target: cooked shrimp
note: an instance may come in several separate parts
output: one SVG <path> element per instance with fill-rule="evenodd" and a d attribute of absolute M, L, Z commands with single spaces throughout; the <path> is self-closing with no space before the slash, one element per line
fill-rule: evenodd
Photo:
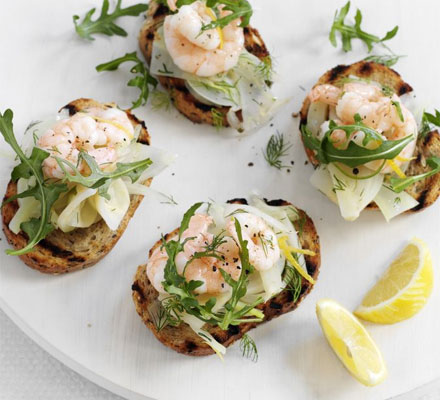
<path fill-rule="evenodd" d="M 239 27 L 240 19 L 234 20 L 222 29 L 223 41 L 217 29 L 202 30 L 203 26 L 213 21 L 212 17 L 204 3 L 199 0 L 189 5 L 180 6 L 178 13 L 166 17 L 164 24 L 164 38 L 167 49 L 176 65 L 184 71 L 204 77 L 212 76 L 230 69 L 235 66 L 244 47 L 244 36 L 243 29 Z M 222 16 L 228 15 L 230 11 L 221 11 Z"/>
<path fill-rule="evenodd" d="M 195 290 L 198 294 L 215 294 L 228 291 L 229 287 L 224 280 L 219 269 L 224 269 L 236 281 L 241 274 L 241 266 L 239 254 L 239 248 L 233 239 L 225 236 L 224 241 L 217 249 L 218 254 L 221 254 L 221 260 L 214 257 L 207 257 L 191 260 L 195 253 L 204 251 L 207 245 L 211 243 L 213 239 L 213 235 L 208 232 L 208 228 L 212 223 L 212 218 L 201 214 L 197 214 L 192 217 L 188 228 L 182 235 L 181 240 L 188 240 L 184 247 L 184 251 L 179 253 L 176 257 L 176 266 L 179 273 L 184 275 L 187 281 L 195 280 L 203 282 L 203 285 Z M 168 257 L 164 249 L 157 248 L 153 253 L 147 265 L 147 275 L 154 288 L 162 293 L 165 293 L 162 283 L 164 279 L 164 269 L 167 263 Z"/>
<path fill-rule="evenodd" d="M 176 7 L 177 0 L 167 0 L 167 4 L 169 9 L 174 12 L 175 11 L 177 10 L 177 5 Z"/>
<path fill-rule="evenodd" d="M 309 98 L 312 103 L 318 102 L 322 102 L 329 105 L 336 106 L 339 100 L 342 93 L 342 90 L 337 87 L 333 85 L 327 84 L 321 84 L 323 85 L 318 85 L 313 88 L 309 94 Z"/>
<path fill-rule="evenodd" d="M 280 259 L 280 251 L 277 238 L 274 232 L 266 223 L 262 218 L 252 214 L 244 213 L 236 216 L 241 226 L 243 240 L 247 240 L 247 246 L 249 253 L 249 261 L 257 270 L 261 271 L 270 269 Z M 226 226 L 227 231 L 238 243 L 238 236 L 235 227 L 235 221 L 229 221 Z"/>
<path fill-rule="evenodd" d="M 355 123 L 354 116 L 359 114 L 364 124 L 382 134 L 384 139 L 393 140 L 398 140 L 413 134 L 416 140 L 417 134 L 417 125 L 414 116 L 400 101 L 399 97 L 395 94 L 391 97 L 386 96 L 377 85 L 361 82 L 351 82 L 344 85 L 342 89 L 327 84 L 319 85 L 312 89 L 309 97 L 312 102 L 321 102 L 336 107 L 337 123 L 343 125 L 349 125 Z M 347 138 L 345 132 L 336 129 L 331 137 L 336 147 L 341 147 L 351 140 L 361 143 L 364 136 L 364 132 L 354 132 L 351 137 Z M 411 157 L 414 152 L 416 144 L 415 139 L 405 147 L 400 154 L 401 158 L 406 159 Z M 366 164 L 376 169 L 382 164 L 381 160 Z M 397 108 L 396 103 L 399 103 L 403 118 L 403 122 Z M 387 167 L 381 171 L 387 173 L 391 172 L 391 168 Z M 395 164 L 399 165 L 405 162 L 397 159 Z"/>
<path fill-rule="evenodd" d="M 62 158 L 76 165 L 77 163 L 80 150 L 85 151 L 94 158 L 99 165 L 110 164 L 115 162 L 117 158 L 116 147 L 122 145 L 128 145 L 134 134 L 134 130 L 132 125 L 125 112 L 114 108 L 107 109 L 91 108 L 58 122 L 49 130 L 42 135 L 38 142 L 38 146 L 48 151 L 51 155 L 43 163 L 43 172 L 46 177 L 60 179 L 64 178 L 64 173 L 58 164 L 54 157 Z"/>

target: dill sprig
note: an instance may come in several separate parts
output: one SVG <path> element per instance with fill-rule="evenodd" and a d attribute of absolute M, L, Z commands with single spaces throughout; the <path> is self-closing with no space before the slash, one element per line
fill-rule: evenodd
<path fill-rule="evenodd" d="M 336 183 L 333 187 L 332 191 L 335 193 L 337 192 L 335 191 L 345 191 L 345 190 L 347 186 L 342 180 L 335 175 L 333 175 L 336 181 Z"/>
<path fill-rule="evenodd" d="M 196 259 L 204 258 L 209 257 L 215 258 L 221 260 L 225 257 L 218 249 L 222 244 L 226 243 L 225 234 L 224 230 L 218 234 L 214 236 L 211 242 L 206 242 L 205 246 L 203 251 L 199 252 L 195 252 L 191 258 L 186 264 L 185 268 Z"/>
<path fill-rule="evenodd" d="M 302 278 L 297 269 L 293 267 L 286 262 L 284 270 L 284 275 L 283 279 L 286 284 L 288 289 L 292 294 L 292 301 L 295 302 L 298 300 L 301 293 L 302 285 Z M 297 254 L 292 254 L 294 258 L 298 261 Z"/>
<path fill-rule="evenodd" d="M 161 201 L 160 204 L 177 205 L 179 204 L 177 203 L 172 195 L 167 195 L 163 193 L 160 193 L 160 195 L 164 197 L 167 200 L 165 201 Z"/>
<path fill-rule="evenodd" d="M 254 341 L 248 334 L 244 334 L 241 339 L 240 342 L 239 346 L 243 356 L 244 357 L 251 360 L 251 361 L 256 362 L 258 361 L 258 351 L 256 345 Z"/>
<path fill-rule="evenodd" d="M 211 112 L 214 127 L 218 130 L 222 129 L 224 126 L 223 122 L 224 120 L 224 115 L 219 111 L 215 108 L 213 108 L 212 107 Z"/>
<path fill-rule="evenodd" d="M 266 149 L 263 153 L 265 159 L 269 165 L 276 168 L 280 170 L 283 168 L 287 168 L 288 167 L 282 164 L 281 158 L 287 155 L 289 149 L 293 146 L 289 142 L 285 142 L 283 134 L 278 132 L 277 134 L 271 136 L 267 144 Z"/>
<path fill-rule="evenodd" d="M 260 64 L 256 67 L 257 71 L 266 83 L 270 84 L 272 83 L 273 67 L 273 63 L 270 54 L 262 59 Z"/>

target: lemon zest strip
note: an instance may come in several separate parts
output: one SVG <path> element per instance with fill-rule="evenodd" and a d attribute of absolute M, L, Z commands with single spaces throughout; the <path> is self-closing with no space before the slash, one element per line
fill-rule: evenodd
<path fill-rule="evenodd" d="M 406 178 L 406 176 L 404 173 L 398 166 L 394 161 L 395 160 L 387 160 L 387 165 L 401 178 Z"/>
<path fill-rule="evenodd" d="M 133 135 L 129 130 L 122 125 L 116 122 L 108 120 L 95 116 L 91 116 L 95 121 L 105 123 L 112 125 L 126 133 L 127 135 L 130 139 L 133 139 L 134 136 Z"/>
<path fill-rule="evenodd" d="M 303 278 L 310 282 L 310 283 L 315 284 L 315 280 L 304 270 L 292 255 L 292 252 L 295 252 L 295 250 L 299 250 L 292 247 L 288 246 L 287 241 L 288 240 L 287 236 L 282 236 L 284 237 L 279 238 L 278 242 L 281 249 L 286 258 L 289 262 L 299 273 Z M 310 252 L 314 255 L 316 255 L 316 253 Z"/>

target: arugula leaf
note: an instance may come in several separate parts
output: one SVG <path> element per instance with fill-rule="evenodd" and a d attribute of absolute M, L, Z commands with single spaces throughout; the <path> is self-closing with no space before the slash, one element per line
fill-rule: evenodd
<path fill-rule="evenodd" d="M 424 111 L 422 119 L 421 128 L 419 132 L 419 137 L 424 138 L 432 129 L 431 125 L 433 125 L 437 127 L 440 127 L 440 113 L 438 110 L 434 110 L 436 115 L 428 113 Z"/>
<path fill-rule="evenodd" d="M 345 19 L 349 12 L 351 4 L 349 0 L 344 7 L 340 11 L 336 11 L 332 27 L 329 36 L 329 40 L 334 47 L 337 47 L 337 41 L 336 34 L 338 31 L 341 35 L 342 45 L 343 50 L 347 52 L 352 50 L 352 45 L 351 43 L 352 39 L 360 39 L 366 44 L 369 52 L 371 52 L 374 45 L 379 43 L 384 45 L 383 42 L 390 40 L 398 33 L 398 26 L 396 26 L 391 30 L 382 38 L 372 34 L 370 34 L 362 30 L 361 25 L 363 17 L 361 11 L 358 9 L 355 16 L 355 23 L 353 26 L 345 24 Z"/>
<path fill-rule="evenodd" d="M 390 181 L 391 187 L 390 187 L 394 192 L 399 193 L 401 192 L 413 184 L 417 182 L 428 178 L 440 172 L 440 157 L 434 156 L 426 160 L 427 164 L 433 169 L 425 173 L 414 176 L 412 176 L 405 178 L 398 178 L 392 177 Z"/>
<path fill-rule="evenodd" d="M 35 197 L 40 203 L 41 211 L 41 215 L 39 219 L 34 218 L 29 221 L 22 224 L 21 229 L 27 234 L 29 239 L 27 244 L 24 248 L 17 250 L 5 250 L 8 255 L 22 255 L 32 251 L 35 245 L 47 236 L 54 228 L 50 221 L 50 211 L 53 204 L 58 199 L 60 194 L 67 191 L 67 185 L 50 183 L 44 180 L 42 169 L 42 163 L 50 155 L 42 149 L 34 148 L 30 157 L 28 159 L 17 142 L 13 130 L 13 110 L 7 109 L 2 116 L 0 112 L 0 130 L 6 142 L 10 145 L 17 155 L 21 162 L 12 172 L 12 179 L 15 181 L 22 177 L 28 179 L 34 175 L 37 184 L 32 188 L 7 200 L 7 203 L 18 198 L 31 197 Z"/>
<path fill-rule="evenodd" d="M 322 142 L 320 141 L 310 132 L 306 125 L 302 125 L 301 129 L 304 145 L 315 152 L 315 156 L 321 164 L 327 164 L 331 162 L 339 162 L 353 168 L 375 160 L 390 159 L 394 158 L 415 138 L 411 135 L 399 140 L 393 140 L 383 141 L 378 133 L 364 125 L 359 119 L 361 117 L 355 117 L 356 120 L 354 125 L 337 126 L 332 120 Z M 341 149 L 335 148 L 330 137 L 331 133 L 336 130 L 343 130 L 347 135 L 348 139 L 353 132 L 361 131 L 366 135 L 362 143 L 364 146 L 370 141 L 380 139 L 380 145 L 374 149 L 368 149 L 358 145 L 350 140 L 346 149 Z"/>
<path fill-rule="evenodd" d="M 118 69 L 120 65 L 126 62 L 133 62 L 136 64 L 130 69 L 130 73 L 138 75 L 128 81 L 127 86 L 133 87 L 137 87 L 140 91 L 138 99 L 132 103 L 132 110 L 146 104 L 150 93 L 150 86 L 156 89 L 158 82 L 150 73 L 146 66 L 138 57 L 136 52 L 131 53 L 128 53 L 123 56 L 97 66 L 96 69 L 98 72 L 107 71 L 113 71 Z"/>
<path fill-rule="evenodd" d="M 207 0 L 206 6 L 213 9 L 216 15 L 220 15 L 218 7 L 219 5 L 223 5 L 222 10 L 231 11 L 229 15 L 219 18 L 212 22 L 203 26 L 201 30 L 208 30 L 218 28 L 216 27 L 223 28 L 235 20 L 240 18 L 241 22 L 240 26 L 244 27 L 248 26 L 253 13 L 252 7 L 247 0 Z M 197 0 L 178 0 L 176 4 L 177 8 L 179 8 L 184 5 L 188 5 L 193 3 Z"/>
<path fill-rule="evenodd" d="M 81 18 L 77 15 L 73 15 L 73 20 L 77 34 L 81 37 L 88 40 L 95 40 L 91 35 L 99 33 L 110 36 L 114 35 L 123 36 L 123 37 L 127 36 L 127 32 L 119 26 L 114 23 L 115 20 L 123 16 L 137 16 L 148 9 L 148 4 L 144 4 L 140 3 L 126 8 L 121 8 L 121 4 L 122 0 L 118 0 L 115 9 L 112 13 L 108 13 L 109 7 L 109 0 L 103 0 L 103 1 L 100 17 L 93 22 L 92 18 L 97 8 L 90 9 L 80 23 L 77 21 Z"/>
<path fill-rule="evenodd" d="M 132 183 L 136 182 L 142 174 L 152 163 L 151 159 L 146 159 L 130 163 L 116 163 L 116 167 L 114 171 L 110 172 L 105 172 L 101 170 L 95 159 L 84 151 L 80 151 L 78 158 L 78 166 L 83 159 L 85 161 L 91 172 L 86 176 L 82 175 L 77 166 L 62 158 L 54 157 L 58 164 L 65 174 L 63 180 L 79 184 L 86 187 L 94 189 L 100 189 L 99 194 L 108 199 L 110 198 L 107 193 L 108 187 L 112 179 L 116 179 L 127 175 L 131 180 Z M 72 174 L 68 169 L 72 169 L 74 173 Z"/>
<path fill-rule="evenodd" d="M 390 55 L 372 55 L 365 58 L 364 57 L 364 61 L 373 62 L 374 62 L 390 67 L 396 64 L 400 59 L 400 58 L 407 57 L 403 55 L 396 55 L 392 54 Z"/>
<path fill-rule="evenodd" d="M 237 310 L 237 306 L 240 299 L 246 295 L 248 283 L 249 283 L 249 276 L 254 270 L 254 269 L 249 260 L 249 254 L 247 246 L 247 240 L 243 240 L 241 226 L 238 219 L 234 218 L 235 222 L 235 227 L 237 234 L 239 249 L 239 254 L 242 266 L 241 272 L 238 280 L 236 281 L 232 279 L 231 275 L 222 269 L 219 270 L 225 280 L 232 288 L 232 292 L 231 297 L 225 305 L 226 312 L 222 321 L 218 324 L 221 329 L 226 330 L 228 326 L 237 324 L 236 320 L 244 316 L 256 306 L 262 302 L 262 298 L 257 299 L 257 301 L 252 304 L 245 306 L 238 311 Z"/>

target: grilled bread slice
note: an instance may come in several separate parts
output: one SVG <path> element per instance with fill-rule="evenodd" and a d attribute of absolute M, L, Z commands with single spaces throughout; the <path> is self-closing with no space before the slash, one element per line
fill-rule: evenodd
<path fill-rule="evenodd" d="M 167 90 L 176 108 L 189 119 L 195 123 L 204 123 L 214 125 L 213 114 L 213 109 L 223 116 L 223 127 L 229 127 L 226 115 L 231 107 L 218 107 L 205 104 L 196 99 L 189 91 L 186 86 L 184 80 L 176 78 L 160 76 L 158 78 L 163 87 Z M 165 18 L 169 13 L 169 9 L 165 6 L 155 1 L 151 1 L 146 16 L 146 20 L 140 32 L 139 39 L 140 48 L 148 64 L 150 65 L 154 40 L 156 36 L 158 28 L 162 25 Z M 262 60 L 270 55 L 262 38 L 257 30 L 249 26 L 244 28 L 245 44 L 246 50 Z M 241 114 L 238 114 L 239 119 Z"/>
<path fill-rule="evenodd" d="M 340 65 L 326 72 L 318 81 L 316 85 L 325 84 L 331 84 L 337 86 L 342 86 L 341 80 L 350 76 L 355 76 L 372 80 L 392 89 L 400 96 L 414 91 L 411 86 L 403 81 L 401 77 L 397 72 L 390 68 L 378 63 L 364 61 L 360 61 L 351 65 Z M 426 159 L 432 156 L 440 156 L 440 135 L 438 131 L 432 131 L 423 138 L 418 139 L 416 150 L 414 155 L 416 158 L 410 162 L 409 166 L 406 172 L 406 176 L 413 176 L 429 171 L 430 167 L 426 165 Z M 440 195 L 440 173 L 424 180 L 417 182 L 405 190 L 420 203 L 417 206 L 406 212 L 410 213 L 419 211 L 433 204 Z M 309 98 L 305 98 L 300 114 L 300 128 L 303 124 L 307 124 L 307 117 L 310 104 Z M 313 151 L 305 147 L 305 150 L 310 161 L 315 167 L 319 165 L 318 161 L 315 157 Z M 373 201 L 367 208 L 375 209 L 379 208 Z"/>
<path fill-rule="evenodd" d="M 20 257 L 26 265 L 43 273 L 54 274 L 66 273 L 92 266 L 105 256 L 114 246 L 122 235 L 144 196 L 133 195 L 130 202 L 130 206 L 124 218 L 116 231 L 111 231 L 102 219 L 88 228 L 78 228 L 66 234 L 60 230 L 55 230 L 35 246 L 35 250 Z M 21 231 L 16 235 L 9 228 L 9 224 L 18 209 L 18 203 L 14 201 L 5 205 L 2 209 L 2 218 L 3 230 L 9 243 L 16 249 L 24 248 L 28 239 L 26 234 Z M 91 99 L 82 98 L 71 102 L 62 108 L 68 110 L 71 115 L 90 107 L 109 108 L 117 106 L 112 103 L 102 104 Z M 146 145 L 150 145 L 150 136 L 144 123 L 138 120 L 134 115 L 127 111 L 127 115 L 134 126 L 141 125 L 141 130 L 138 141 Z M 16 194 L 17 186 L 15 182 L 9 181 L 4 199 L 5 200 Z M 152 180 L 148 180 L 144 185 L 149 186 Z"/>
<path fill-rule="evenodd" d="M 159 341 L 177 352 L 192 356 L 202 356 L 214 354 L 212 348 L 203 341 L 187 324 L 182 322 L 178 327 L 166 326 L 158 331 L 154 322 L 154 314 L 150 311 L 156 309 L 159 294 L 149 281 L 146 272 L 146 265 L 140 265 L 138 269 L 132 286 L 133 298 L 137 311 L 147 327 L 151 330 Z M 298 209 L 300 219 L 294 223 L 295 229 L 300 232 L 299 237 L 302 248 L 315 252 L 316 256 L 305 256 L 307 271 L 315 280 L 318 276 L 320 265 L 320 249 L 319 238 L 313 222 L 304 211 Z M 290 290 L 286 289 L 271 299 L 257 307 L 265 314 L 263 323 L 295 309 L 312 289 L 313 285 L 304 279 L 302 279 L 301 293 L 297 301 L 293 301 L 293 296 Z M 227 347 L 239 339 L 250 330 L 262 323 L 243 323 L 237 326 L 231 326 L 225 331 L 219 328 L 207 325 L 204 327 L 218 342 Z M 291 204 L 283 200 L 265 201 L 272 206 L 287 206 Z M 236 199 L 228 202 L 236 204 L 247 204 L 245 199 Z M 149 256 L 162 244 L 160 239 L 149 252 Z M 166 236 L 166 238 L 175 236 L 179 230 L 177 229 Z"/>

